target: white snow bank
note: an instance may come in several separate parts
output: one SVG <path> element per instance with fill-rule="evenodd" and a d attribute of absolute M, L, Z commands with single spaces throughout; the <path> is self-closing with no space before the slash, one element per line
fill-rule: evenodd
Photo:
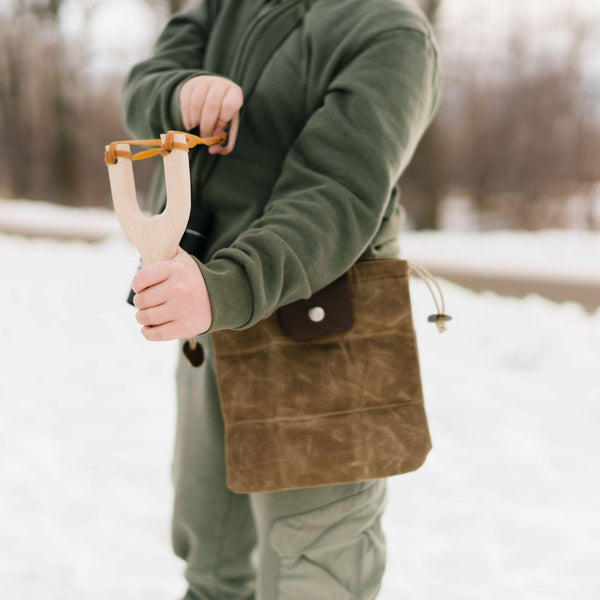
<path fill-rule="evenodd" d="M 113 210 L 94 208 L 71 208 L 45 202 L 24 200 L 0 200 L 0 232 L 26 235 L 32 237 L 51 237 L 67 239 L 80 239 L 90 241 L 99 241 L 109 237 L 123 235 Z"/>
<path fill-rule="evenodd" d="M 403 255 L 412 261 L 426 265 L 430 268 L 446 269 L 457 272 L 504 276 L 519 278 L 563 281 L 586 282 L 596 285 L 600 285 L 600 232 L 568 230 L 546 230 L 538 232 L 508 231 L 473 232 L 469 231 L 404 231 L 400 237 Z"/>
<path fill-rule="evenodd" d="M 0 412 L 0 578 L 3 598 L 174 600 L 183 592 L 183 563 L 173 557 L 168 543 L 171 496 L 169 475 L 174 419 L 173 373 L 176 345 L 146 343 L 124 298 L 137 265 L 136 252 L 121 238 L 95 245 L 0 236 L 2 291 L 0 298 Z M 411 288 L 428 412 L 434 448 L 423 468 L 415 473 L 390 479 L 390 496 L 384 523 L 390 551 L 381 600 L 593 600 L 600 597 L 600 477 L 598 468 L 600 405 L 597 372 L 600 356 L 600 310 L 590 317 L 576 304 L 556 305 L 532 295 L 523 300 L 502 299 L 490 293 L 476 294 L 442 281 L 453 321 L 442 336 L 426 319 L 433 305 L 424 284 L 415 277 Z"/>
<path fill-rule="evenodd" d="M 539 232 L 507 231 L 478 232 L 474 231 L 403 231 L 400 237 L 403 256 L 414 262 L 424 264 L 432 269 L 441 268 L 464 273 L 481 273 L 531 279 L 545 279 L 600 284 L 600 232 L 565 230 L 547 230 Z M 113 211 L 104 209 L 80 208 L 69 208 L 43 202 L 22 200 L 0 200 L 0 232 L 23 233 L 35 237 L 77 238 L 91 241 L 123 235 Z"/>

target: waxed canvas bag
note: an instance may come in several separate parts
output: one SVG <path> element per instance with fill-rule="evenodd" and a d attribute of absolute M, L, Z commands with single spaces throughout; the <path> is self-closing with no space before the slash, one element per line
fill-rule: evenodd
<path fill-rule="evenodd" d="M 283 490 L 354 482 L 390 476 L 415 470 L 421 466 L 432 446 L 424 406 L 416 336 L 413 324 L 408 281 L 409 265 L 406 260 L 391 258 L 359 261 L 343 276 L 307 300 L 300 300 L 281 308 L 268 318 L 245 330 L 225 330 L 212 333 L 218 386 L 225 425 L 227 486 L 234 492 L 242 493 Z"/>

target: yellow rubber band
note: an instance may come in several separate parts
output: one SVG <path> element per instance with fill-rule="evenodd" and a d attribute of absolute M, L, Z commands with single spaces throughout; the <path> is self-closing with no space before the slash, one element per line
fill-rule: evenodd
<path fill-rule="evenodd" d="M 174 149 L 186 150 L 186 151 L 199 145 L 203 145 L 210 146 L 218 144 L 223 144 L 227 138 L 227 133 L 224 132 L 217 136 L 203 138 L 186 132 L 174 131 L 170 131 L 166 134 L 164 143 L 159 139 L 131 140 L 115 141 L 110 143 L 108 148 L 105 153 L 105 164 L 108 165 L 116 164 L 119 157 L 127 158 L 135 161 L 142 160 L 159 155 L 167 155 Z M 140 152 L 134 155 L 130 152 L 115 149 L 120 144 L 127 144 L 131 146 L 156 146 L 154 148 Z M 186 143 L 175 142 L 174 139 L 175 134 L 183 134 L 186 139 Z"/>

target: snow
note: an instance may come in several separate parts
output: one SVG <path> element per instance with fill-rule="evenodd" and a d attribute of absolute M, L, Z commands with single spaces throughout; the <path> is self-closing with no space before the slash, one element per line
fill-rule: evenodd
<path fill-rule="evenodd" d="M 532 233 L 499 230 L 486 232 L 453 230 L 439 231 L 403 232 L 400 239 L 403 255 L 410 260 L 433 269 L 437 268 L 470 273 L 479 273 L 544 280 L 567 281 L 596 285 L 600 284 L 600 233 L 578 230 L 556 229 Z M 76 238 L 91 241 L 124 236 L 112 210 L 93 208 L 74 209 L 40 201 L 0 199 L 0 232 L 17 233 L 40 237 Z"/>
<path fill-rule="evenodd" d="M 533 233 L 518 231 L 440 231 L 404 232 L 400 238 L 404 254 L 417 263 L 422 262 L 430 268 L 450 269 L 462 272 L 481 273 L 531 279 L 542 279 L 554 281 L 587 283 L 600 286 L 600 232 L 552 229 Z"/>
<path fill-rule="evenodd" d="M 23 200 L 6 200 L 0 199 L 0 231 L 7 233 L 21 233 L 36 237 L 50 237 L 83 239 L 89 241 L 99 241 L 107 237 L 116 236 L 121 236 L 122 232 L 113 211 L 97 208 L 82 208 L 76 210 L 47 202 Z"/>
<path fill-rule="evenodd" d="M 0 460 L 0 575 L 2 598 L 172 600 L 184 593 L 183 564 L 171 554 L 169 538 L 171 495 L 169 471 L 173 443 L 175 343 L 146 343 L 124 298 L 137 265 L 136 251 L 119 235 L 100 243 L 62 242 L 0 235 L 3 293 L 1 297 Z M 600 408 L 597 372 L 600 355 L 600 309 L 590 316 L 573 302 L 558 305 L 532 295 L 522 300 L 502 298 L 490 293 L 475 294 L 442 280 L 448 310 L 455 318 L 442 336 L 426 320 L 434 306 L 422 281 L 414 277 L 411 288 L 427 407 L 434 447 L 422 470 L 389 479 L 389 500 L 384 523 L 388 541 L 388 563 L 380 600 L 594 600 L 600 597 L 600 478 L 598 469 Z M 510 237 L 524 251 L 539 242 L 539 258 L 562 266 L 566 238 L 598 257 L 598 242 L 594 237 L 562 238 L 555 232 Z M 429 246 L 461 261 L 472 252 L 466 234 L 436 242 L 434 234 L 407 234 L 402 240 L 407 251 L 424 253 Z M 491 262 L 493 246 L 498 253 L 494 262 L 511 261 L 504 238 L 481 252 Z"/>

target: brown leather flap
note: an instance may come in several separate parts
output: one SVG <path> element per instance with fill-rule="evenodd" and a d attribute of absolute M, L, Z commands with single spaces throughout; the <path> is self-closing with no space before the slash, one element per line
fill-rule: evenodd
<path fill-rule="evenodd" d="M 319 339 L 329 335 L 342 333 L 350 330 L 354 323 L 351 293 L 347 272 L 335 281 L 315 293 L 308 299 L 301 299 L 279 308 L 277 312 L 282 332 L 285 336 L 298 341 Z"/>

